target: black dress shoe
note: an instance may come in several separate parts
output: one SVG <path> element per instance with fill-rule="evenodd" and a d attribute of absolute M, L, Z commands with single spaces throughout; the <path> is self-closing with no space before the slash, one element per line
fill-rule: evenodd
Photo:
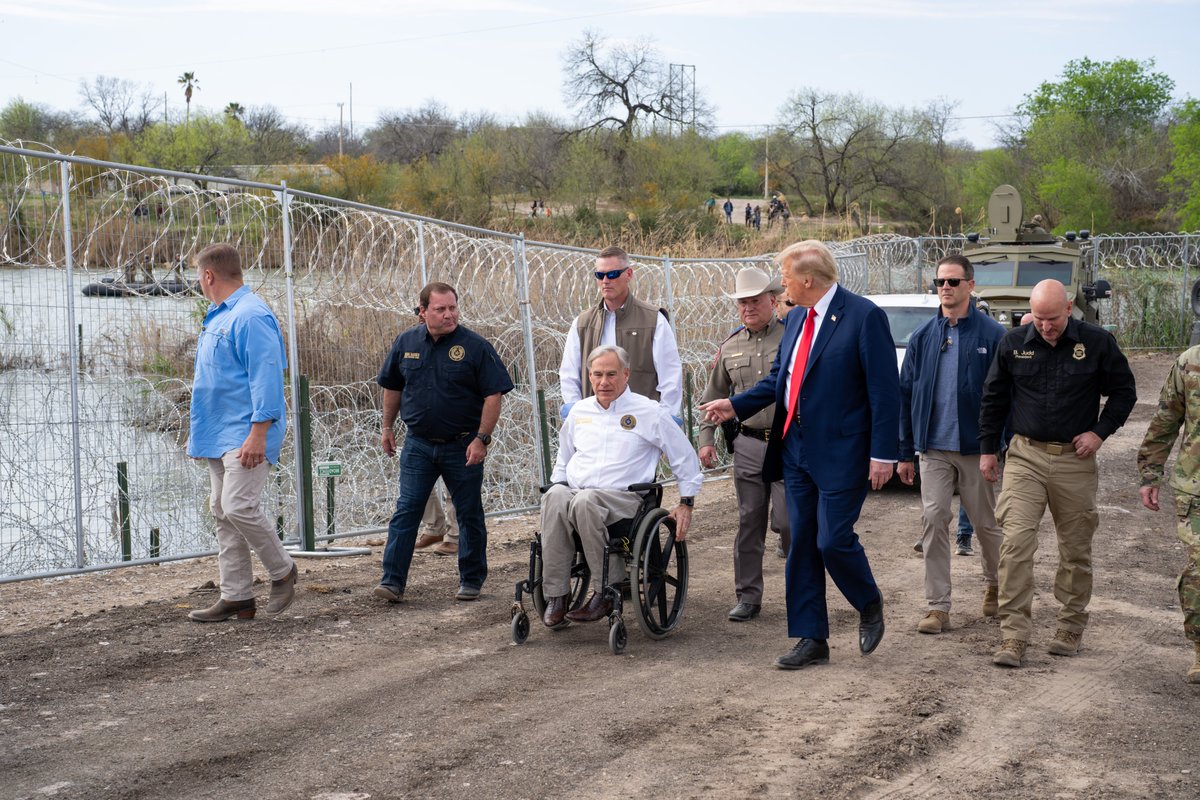
<path fill-rule="evenodd" d="M 546 606 L 543 618 L 545 626 L 554 629 L 568 624 L 565 619 L 567 611 L 567 596 L 563 596 L 546 598 Z"/>
<path fill-rule="evenodd" d="M 811 665 L 828 663 L 829 657 L 829 649 L 826 641 L 805 638 L 801 638 L 789 653 L 776 659 L 775 664 L 777 668 L 788 670 L 797 670 Z"/>
<path fill-rule="evenodd" d="M 761 605 L 740 602 L 729 611 L 728 618 L 730 621 L 741 622 L 748 621 L 760 614 Z"/>
<path fill-rule="evenodd" d="M 565 618 L 573 622 L 591 622 L 596 621 L 608 615 L 612 609 L 612 602 L 605 593 L 593 592 L 587 603 L 583 608 L 566 613 Z"/>
<path fill-rule="evenodd" d="M 869 654 L 877 648 L 883 637 L 885 628 L 884 621 L 882 595 L 878 600 L 868 605 L 861 613 L 859 632 L 860 651 L 865 655 Z"/>

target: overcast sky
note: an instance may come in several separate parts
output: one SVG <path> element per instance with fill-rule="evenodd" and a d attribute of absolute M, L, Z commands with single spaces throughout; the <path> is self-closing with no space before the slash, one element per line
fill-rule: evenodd
<path fill-rule="evenodd" d="M 192 106 L 218 111 L 233 100 L 245 106 L 272 103 L 290 118 L 314 128 L 337 123 L 340 101 L 349 120 L 352 82 L 354 126 L 370 125 L 382 111 L 414 108 L 433 98 L 454 114 L 489 110 L 503 121 L 517 121 L 536 109 L 565 117 L 571 113 L 562 96 L 562 53 L 589 28 L 617 41 L 650 37 L 667 62 L 694 65 L 698 89 L 716 109 L 716 124 L 723 130 L 757 130 L 774 121 L 789 94 L 802 87 L 856 93 L 895 106 L 922 106 L 941 97 L 958 101 L 956 136 L 983 148 L 994 142 L 994 129 L 1041 81 L 1054 79 L 1070 58 L 1156 60 L 1156 68 L 1174 78 L 1176 98 L 1200 97 L 1199 1 L 1187 0 L 699 0 L 688 2 L 613 0 L 177 0 L 0 0 L 0 95 L 5 103 L 18 96 L 61 109 L 80 107 L 79 83 L 101 74 L 144 83 L 180 113 L 184 95 L 175 80 L 183 71 L 195 71 L 200 83 Z"/>

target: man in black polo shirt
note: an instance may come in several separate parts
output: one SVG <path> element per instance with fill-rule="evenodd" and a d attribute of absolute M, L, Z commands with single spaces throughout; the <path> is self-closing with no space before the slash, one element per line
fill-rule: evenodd
<path fill-rule="evenodd" d="M 383 578 L 373 594 L 392 603 L 402 601 L 420 520 L 436 479 L 441 475 L 449 491 L 458 516 L 460 535 L 458 558 L 460 585 L 456 599 L 477 600 L 487 574 L 486 549 L 487 535 L 481 496 L 484 459 L 499 417 L 502 395 L 514 389 L 510 376 L 490 342 L 458 323 L 457 292 L 448 284 L 434 282 L 420 290 L 420 307 L 425 322 L 398 335 L 376 379 L 383 390 L 382 448 L 389 457 L 395 454 L 394 422 L 399 414 L 407 429 L 401 460 L 400 494 L 390 525 L 383 563 Z"/>
<path fill-rule="evenodd" d="M 1032 323 L 1014 329 L 1002 337 L 983 388 L 979 424 L 980 470 L 987 481 L 999 480 L 997 455 L 1005 422 L 1011 412 L 1012 438 L 995 515 L 1003 530 L 999 570 L 999 611 L 1002 645 L 992 658 L 996 665 L 1020 667 L 1030 637 L 1033 594 L 1033 565 L 1038 527 L 1048 504 L 1054 519 L 1060 559 L 1054 586 L 1055 598 L 1061 603 L 1055 636 L 1048 649 L 1051 654 L 1069 656 L 1078 652 L 1092 590 L 1091 541 L 1098 524 L 1096 453 L 1105 439 L 1121 427 L 1137 402 L 1134 377 L 1113 336 L 1102 328 L 1071 317 L 1071 304 L 1061 283 L 1050 278 L 1037 284 L 1031 294 Z M 1100 397 L 1108 398 L 1101 412 Z"/>

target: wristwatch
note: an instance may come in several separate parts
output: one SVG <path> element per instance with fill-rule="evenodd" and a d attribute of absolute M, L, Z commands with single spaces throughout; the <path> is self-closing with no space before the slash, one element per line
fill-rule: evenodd
<path fill-rule="evenodd" d="M 476 438 L 486 446 L 490 446 L 492 439 L 492 435 L 480 432 L 476 434 Z"/>
<path fill-rule="evenodd" d="M 679 503 L 686 506 L 690 507 L 694 507 L 695 502 L 695 498 L 691 496 L 685 497 L 679 497 Z"/>

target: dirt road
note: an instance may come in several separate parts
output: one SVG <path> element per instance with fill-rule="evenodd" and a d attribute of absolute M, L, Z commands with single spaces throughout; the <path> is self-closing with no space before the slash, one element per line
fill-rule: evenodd
<path fill-rule="evenodd" d="M 857 616 L 831 586 L 832 663 L 800 672 L 777 671 L 771 662 L 786 650 L 781 559 L 768 556 L 767 597 L 762 616 L 747 624 L 730 624 L 734 512 L 729 481 L 708 483 L 700 496 L 691 544 L 691 586 L 684 625 L 673 637 L 654 643 L 631 624 L 626 655 L 609 655 L 604 624 L 576 625 L 555 635 L 536 624 L 527 645 L 510 644 L 509 615 L 513 584 L 525 573 L 530 519 L 492 523 L 491 577 L 480 603 L 456 603 L 454 566 L 446 558 L 419 554 L 405 604 L 391 607 L 371 598 L 381 556 L 302 562 L 298 600 L 282 619 L 199 626 L 186 620 L 186 609 L 212 603 L 214 592 L 193 590 L 216 575 L 213 560 L 0 587 L 0 798 L 605 798 L 609 797 L 1048 798 L 1194 798 L 1200 795 L 1200 689 L 1181 680 L 1190 662 L 1173 585 L 1183 557 L 1169 516 L 1139 509 L 1132 461 L 1170 359 L 1159 355 L 1133 358 L 1141 400 L 1130 422 L 1103 447 L 1092 620 L 1077 658 L 1055 658 L 1044 650 L 1054 631 L 1054 533 L 1044 522 L 1038 560 L 1035 635 L 1025 669 L 1004 671 L 991 665 L 999 627 L 978 614 L 983 589 L 977 557 L 955 557 L 953 628 L 939 637 L 919 635 L 922 564 L 910 546 L 919 533 L 919 497 L 905 489 L 871 494 L 858 527 L 886 600 L 887 636 L 875 655 L 860 657 L 856 644 Z"/>

